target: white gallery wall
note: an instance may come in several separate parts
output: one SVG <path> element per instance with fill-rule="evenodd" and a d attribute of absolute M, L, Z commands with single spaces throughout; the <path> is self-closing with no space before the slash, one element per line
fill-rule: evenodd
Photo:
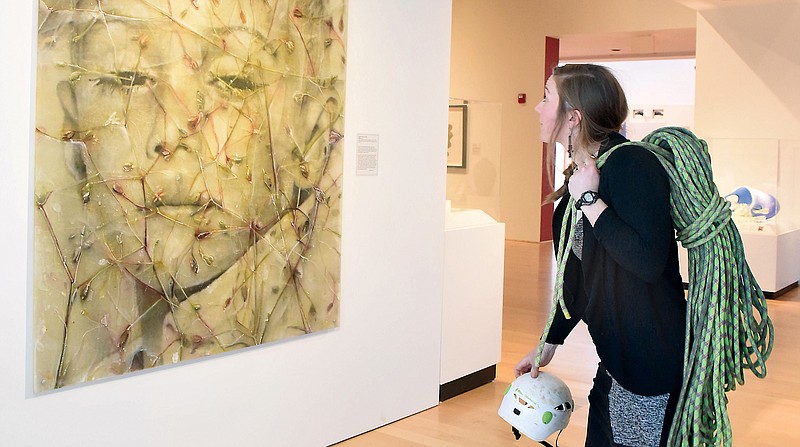
<path fill-rule="evenodd" d="M 220 356 L 39 395 L 32 395 L 30 350 L 31 262 L 33 91 L 36 24 L 35 3 L 21 2 L 7 7 L 0 28 L 4 44 L 0 52 L 6 67 L 0 75 L 3 103 L 0 113 L 3 158 L 9 163 L 0 178 L 0 196 L 5 213 L 0 224 L 2 239 L 3 310 L 0 314 L 0 446 L 80 445 L 89 446 L 193 445 L 324 446 L 438 404 L 438 397 L 444 238 L 445 154 L 449 71 L 451 2 L 446 0 L 349 0 L 342 253 L 341 326 L 334 330 Z M 356 175 L 356 137 L 359 133 L 379 135 L 378 175 Z"/>
<path fill-rule="evenodd" d="M 800 90 L 797 86 L 800 81 L 800 48 L 797 31 L 800 26 L 800 1 L 788 0 L 729 7 L 699 12 L 697 21 L 696 129 L 708 138 L 759 138 L 800 139 Z"/>
<path fill-rule="evenodd" d="M 712 141 L 712 160 L 716 151 L 725 150 L 726 146 L 716 146 L 715 141 L 726 140 L 743 147 L 743 157 L 727 156 L 725 168 L 735 173 L 730 180 L 729 187 L 747 184 L 776 195 L 781 203 L 780 220 L 794 228 L 800 226 L 800 177 L 795 173 L 800 163 L 800 70 L 800 46 L 797 39 L 797 30 L 800 25 L 800 1 L 790 0 L 704 11 L 698 14 L 697 27 L 697 72 L 696 127 L 698 134 Z M 751 166 L 758 162 L 761 171 L 771 172 L 762 176 L 765 180 L 759 184 L 759 176 Z M 721 172 L 723 167 L 715 165 L 715 170 Z"/>
<path fill-rule="evenodd" d="M 500 213 L 488 210 L 496 220 L 506 223 L 506 239 L 535 240 L 538 236 L 538 197 L 541 181 L 541 144 L 535 145 L 538 134 L 538 122 L 533 108 L 541 96 L 543 86 L 542 77 L 544 61 L 544 38 L 541 34 L 544 18 L 540 12 L 543 2 L 526 0 L 505 0 L 499 8 L 497 3 L 483 0 L 453 0 L 453 25 L 450 93 L 452 97 L 497 105 L 500 109 L 500 122 L 496 127 L 498 148 L 493 151 L 499 157 L 494 181 L 498 183 L 499 198 L 493 200 Z M 479 165 L 469 165 L 466 173 L 451 169 L 447 179 L 455 189 L 467 182 L 465 175 L 481 175 Z M 472 207 L 485 206 L 474 196 L 462 201 L 458 194 L 454 194 L 454 206 Z M 487 142 L 479 141 L 479 155 L 470 158 L 480 159 L 492 149 Z M 528 104 L 517 104 L 517 93 L 527 93 Z M 470 152 L 476 151 L 469 144 Z"/>

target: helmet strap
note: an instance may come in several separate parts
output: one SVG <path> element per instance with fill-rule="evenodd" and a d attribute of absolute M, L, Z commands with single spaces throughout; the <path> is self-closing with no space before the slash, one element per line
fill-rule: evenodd
<path fill-rule="evenodd" d="M 558 440 L 560 436 L 563 431 L 563 428 L 561 431 L 560 429 L 556 438 L 555 445 L 555 446 L 552 445 L 546 441 L 539 441 L 540 444 L 546 447 L 558 447 Z"/>
<path fill-rule="evenodd" d="M 563 429 L 559 431 L 557 437 L 556 436 L 555 446 L 554 446 L 546 441 L 538 441 L 540 444 L 546 447 L 558 447 L 558 440 L 560 436 L 563 431 Z M 517 441 L 521 438 L 521 434 L 517 428 L 512 426 L 512 433 L 514 434 L 515 438 Z"/>

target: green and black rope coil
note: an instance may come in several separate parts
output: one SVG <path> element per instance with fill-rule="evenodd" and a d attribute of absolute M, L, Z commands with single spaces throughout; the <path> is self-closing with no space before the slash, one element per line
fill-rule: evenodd
<path fill-rule="evenodd" d="M 688 283 L 683 385 L 668 445 L 684 447 L 731 445 L 732 435 L 728 413 L 726 391 L 735 390 L 737 384 L 744 384 L 744 368 L 750 369 L 757 378 L 766 377 L 766 361 L 771 352 L 774 339 L 773 326 L 767 311 L 767 302 L 746 261 L 740 234 L 732 220 L 729 202 L 720 196 L 714 183 L 707 144 L 685 128 L 665 127 L 651 133 L 640 142 L 624 143 L 611 149 L 598 158 L 597 165 L 600 169 L 608 157 L 618 147 L 633 144 L 645 147 L 656 155 L 670 178 L 670 196 L 672 216 L 678 239 L 688 251 Z M 578 213 L 571 197 L 568 209 L 572 218 L 564 218 L 559 236 L 561 243 L 556 255 L 557 270 L 550 314 L 539 347 L 536 364 L 540 362 L 545 339 L 554 319 L 557 305 L 570 318 L 563 299 L 563 276 L 574 233 Z"/>

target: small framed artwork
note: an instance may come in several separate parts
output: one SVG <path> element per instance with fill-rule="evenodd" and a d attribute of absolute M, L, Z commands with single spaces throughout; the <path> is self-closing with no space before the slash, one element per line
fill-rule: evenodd
<path fill-rule="evenodd" d="M 460 168 L 467 168 L 467 104 L 449 104 L 448 125 L 447 154 L 447 167 Z"/>

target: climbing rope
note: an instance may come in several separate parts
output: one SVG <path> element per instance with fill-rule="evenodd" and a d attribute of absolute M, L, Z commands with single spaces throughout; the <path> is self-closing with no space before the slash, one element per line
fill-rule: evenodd
<path fill-rule="evenodd" d="M 773 326 L 767 312 L 766 300 L 746 261 L 741 237 L 731 218 L 730 205 L 719 194 L 713 180 L 710 158 L 706 142 L 697 138 L 693 133 L 683 128 L 665 127 L 652 132 L 639 143 L 627 142 L 611 148 L 596 161 L 599 169 L 614 150 L 620 147 L 633 144 L 645 147 L 656 155 L 670 178 L 670 192 L 671 212 L 678 239 L 688 252 L 688 281 L 683 383 L 675 416 L 667 445 L 685 447 L 731 445 L 732 437 L 725 393 L 744 383 L 745 366 L 758 378 L 766 377 L 766 361 L 771 352 L 774 339 Z M 540 362 L 546 338 L 556 313 L 556 305 L 570 318 L 563 299 L 563 277 L 578 215 L 570 196 L 567 208 L 571 213 L 570 218 L 563 218 L 560 234 L 561 245 L 556 253 L 557 269 L 553 298 L 548 321 L 537 352 L 536 365 Z"/>

